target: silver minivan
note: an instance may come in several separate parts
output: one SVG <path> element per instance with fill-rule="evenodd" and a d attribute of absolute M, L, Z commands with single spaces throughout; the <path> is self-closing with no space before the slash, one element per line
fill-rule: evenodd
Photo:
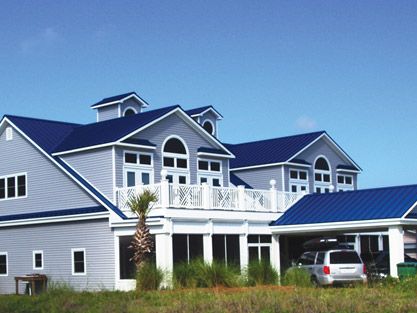
<path fill-rule="evenodd" d="M 359 283 L 367 283 L 366 267 L 355 250 L 342 249 L 332 249 L 334 250 L 320 251 L 311 251 L 303 253 L 297 262 L 297 267 L 305 269 L 310 273 L 312 282 L 318 285 L 328 285 L 359 282 Z"/>

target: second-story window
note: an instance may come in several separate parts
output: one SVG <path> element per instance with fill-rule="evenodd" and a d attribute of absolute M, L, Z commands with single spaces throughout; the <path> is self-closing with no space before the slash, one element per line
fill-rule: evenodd
<path fill-rule="evenodd" d="M 12 175 L 0 177 L 0 200 L 19 198 L 27 197 L 27 174 L 15 174 Z"/>
<path fill-rule="evenodd" d="M 213 160 L 199 159 L 198 162 L 198 180 L 199 184 L 206 183 L 212 186 L 222 186 L 223 178 L 221 161 Z"/>
<path fill-rule="evenodd" d="M 313 190 L 317 193 L 325 193 L 330 192 L 331 180 L 331 172 L 329 164 L 327 160 L 323 157 L 319 157 L 315 162 L 314 167 L 314 186 L 315 190 Z"/>
<path fill-rule="evenodd" d="M 147 185 L 153 183 L 153 158 L 152 154 L 142 152 L 124 151 L 124 185 L 127 187 L 131 187 L 142 184 Z"/>
<path fill-rule="evenodd" d="M 308 173 L 306 170 L 290 169 L 289 175 L 289 179 L 290 191 L 295 193 L 304 192 L 308 192 Z"/>
<path fill-rule="evenodd" d="M 170 137 L 165 143 L 162 150 L 163 158 L 162 165 L 168 172 L 167 178 L 170 183 L 179 184 L 187 184 L 189 180 L 189 155 L 184 141 L 177 137 Z"/>
<path fill-rule="evenodd" d="M 353 176 L 349 175 L 345 175 L 339 174 L 337 176 L 337 190 L 340 191 L 347 191 L 354 190 L 353 180 Z"/>

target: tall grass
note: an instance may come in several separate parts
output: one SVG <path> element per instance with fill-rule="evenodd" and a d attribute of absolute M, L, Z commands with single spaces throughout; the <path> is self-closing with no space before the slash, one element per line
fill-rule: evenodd
<path fill-rule="evenodd" d="M 162 270 L 156 267 L 154 263 L 149 262 L 145 262 L 137 273 L 136 278 L 136 284 L 137 290 L 141 291 L 146 290 L 157 290 L 159 289 L 164 278 L 164 274 Z"/>
<path fill-rule="evenodd" d="M 285 273 L 282 280 L 282 285 L 292 286 L 305 287 L 311 287 L 312 285 L 311 276 L 307 270 L 300 268 L 289 268 Z"/>
<path fill-rule="evenodd" d="M 278 283 L 278 279 L 279 277 L 278 273 L 272 266 L 269 262 L 261 262 L 256 261 L 249 263 L 249 264 L 246 270 L 246 277 L 247 285 L 251 286 L 260 285 L 273 285 Z"/>

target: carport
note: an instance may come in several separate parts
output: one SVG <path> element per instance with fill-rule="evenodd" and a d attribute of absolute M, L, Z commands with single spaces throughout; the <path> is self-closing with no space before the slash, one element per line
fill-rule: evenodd
<path fill-rule="evenodd" d="M 313 236 L 329 236 L 349 233 L 374 232 L 388 232 L 390 269 L 391 276 L 397 277 L 397 264 L 404 261 L 404 229 L 417 229 L 417 184 L 408 186 L 401 186 L 321 194 L 314 194 L 306 195 L 291 207 L 277 220 L 270 225 L 273 236 L 274 265 L 279 272 L 281 268 L 280 254 L 280 238 L 284 235 Z"/>

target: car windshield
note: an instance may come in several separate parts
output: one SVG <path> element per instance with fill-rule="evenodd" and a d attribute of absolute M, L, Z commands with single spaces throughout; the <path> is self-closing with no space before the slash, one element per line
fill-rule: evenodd
<path fill-rule="evenodd" d="M 339 251 L 337 252 L 331 252 L 330 255 L 330 263 L 333 264 L 361 264 L 361 261 L 357 253 L 352 251 Z"/>

